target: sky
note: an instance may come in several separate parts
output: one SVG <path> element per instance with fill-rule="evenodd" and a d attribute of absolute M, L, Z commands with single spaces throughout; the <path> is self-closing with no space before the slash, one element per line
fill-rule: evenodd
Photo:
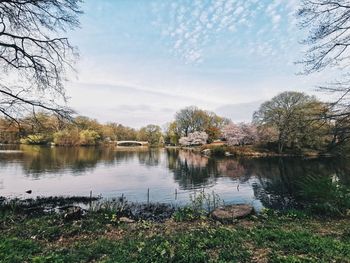
<path fill-rule="evenodd" d="M 301 91 L 325 97 L 314 89 L 329 78 L 325 73 L 307 76 L 298 74 L 302 69 L 301 65 L 295 63 L 303 58 L 306 47 L 301 44 L 307 33 L 299 28 L 296 14 L 299 0 L 159 0 L 85 0 L 82 6 L 84 13 L 81 17 L 81 27 L 67 34 L 71 42 L 79 48 L 80 57 L 76 65 L 77 72 L 70 79 L 66 86 L 69 103 L 79 114 L 95 118 L 102 122 L 112 121 L 137 128 L 151 123 L 161 125 L 171 121 L 178 110 L 187 106 L 194 105 L 206 110 L 213 111 L 236 122 L 250 121 L 253 113 L 263 101 L 267 100 L 281 92 L 289 90 Z"/>

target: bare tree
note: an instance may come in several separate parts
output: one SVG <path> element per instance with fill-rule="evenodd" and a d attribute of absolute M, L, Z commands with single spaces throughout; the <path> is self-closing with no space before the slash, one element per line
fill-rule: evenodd
<path fill-rule="evenodd" d="M 17 122 L 18 118 L 29 111 L 35 112 L 39 109 L 51 111 L 62 117 L 68 117 L 73 111 L 65 106 L 66 100 L 64 85 L 66 79 L 67 69 L 73 69 L 72 65 L 78 55 L 76 48 L 72 46 L 66 37 L 61 37 L 62 33 L 79 26 L 78 16 L 81 12 L 79 5 L 82 0 L 0 0 L 0 65 L 2 69 L 0 77 L 0 113 L 12 120 Z"/>
<path fill-rule="evenodd" d="M 350 64 L 350 0 L 302 0 L 298 15 L 301 20 L 300 24 L 302 28 L 307 29 L 309 34 L 303 43 L 310 46 L 305 55 L 305 59 L 301 61 L 305 67 L 304 74 L 309 74 L 331 68 L 337 67 L 341 76 L 339 80 L 335 80 L 320 87 L 320 90 L 333 94 L 337 96 L 334 102 L 330 104 L 329 112 L 327 117 L 332 120 L 335 124 L 333 133 L 334 137 L 333 144 L 336 142 L 344 142 L 350 139 L 350 127 L 349 123 L 350 115 L 350 76 L 348 68 Z"/>
<path fill-rule="evenodd" d="M 322 70 L 330 66 L 348 66 L 350 58 L 349 45 L 350 47 L 350 2 L 347 0 L 302 0 L 301 8 L 299 9 L 298 14 L 301 19 L 301 26 L 309 30 L 309 36 L 305 39 L 304 43 L 310 45 L 309 49 L 304 60 L 302 62 L 305 66 L 306 73 L 310 73 Z"/>

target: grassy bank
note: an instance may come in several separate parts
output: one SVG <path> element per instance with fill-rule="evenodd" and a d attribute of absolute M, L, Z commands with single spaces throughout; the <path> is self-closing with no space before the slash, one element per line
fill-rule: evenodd
<path fill-rule="evenodd" d="M 350 262 L 350 217 L 334 218 L 324 218 L 307 215 L 296 211 L 291 211 L 281 214 L 270 211 L 238 221 L 233 224 L 224 225 L 203 215 L 194 217 L 188 216 L 178 216 L 194 212 L 184 210 L 174 213 L 172 217 L 162 222 L 157 222 L 149 220 L 138 220 L 133 223 L 124 223 L 111 207 L 102 206 L 97 209 L 88 210 L 81 218 L 75 219 L 67 218 L 62 214 L 54 212 L 36 213 L 29 213 L 14 209 L 1 210 L 0 233 L 0 262 L 7 262 L 186 262 Z"/>

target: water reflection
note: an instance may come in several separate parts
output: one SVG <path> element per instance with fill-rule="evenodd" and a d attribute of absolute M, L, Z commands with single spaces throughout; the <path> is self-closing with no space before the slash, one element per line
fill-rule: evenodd
<path fill-rule="evenodd" d="M 82 193 L 88 193 L 90 189 L 105 195 L 115 195 L 121 192 L 129 194 L 139 201 L 144 201 L 146 188 L 151 188 L 155 201 L 168 201 L 173 199 L 174 188 L 185 191 L 202 188 L 224 195 L 227 202 L 252 202 L 257 201 L 263 206 L 271 208 L 284 208 L 294 206 L 307 198 L 311 200 L 310 193 L 316 193 L 307 188 L 322 187 L 330 187 L 334 184 L 350 187 L 350 164 L 347 160 L 335 159 L 319 159 L 283 158 L 248 159 L 208 158 L 190 151 L 181 151 L 173 149 L 124 148 L 104 147 L 78 147 L 74 148 L 18 146 L 10 148 L 1 147 L 0 156 L 0 195 L 13 194 L 19 194 L 29 187 L 39 194 L 46 195 L 69 194 L 74 195 Z M 12 152 L 2 152 L 7 149 L 16 150 Z M 320 191 L 327 192 L 327 188 Z"/>
<path fill-rule="evenodd" d="M 166 153 L 168 157 L 168 166 L 169 170 L 173 172 L 174 176 L 174 180 L 179 184 L 180 189 L 186 190 L 196 188 L 201 188 L 211 186 L 215 184 L 216 179 L 219 175 L 217 168 L 216 161 L 192 152 L 190 151 L 185 151 L 169 150 L 169 148 Z"/>

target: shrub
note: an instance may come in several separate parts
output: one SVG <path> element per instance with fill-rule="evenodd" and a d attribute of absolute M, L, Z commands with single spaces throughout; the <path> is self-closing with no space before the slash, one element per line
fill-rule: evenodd
<path fill-rule="evenodd" d="M 47 144 L 48 142 L 48 138 L 46 136 L 39 134 L 35 135 L 29 135 L 25 138 L 20 139 L 20 143 L 23 144 L 34 145 L 43 144 Z"/>
<path fill-rule="evenodd" d="M 67 146 L 74 146 L 79 144 L 79 139 L 80 139 L 78 130 L 77 129 L 74 129 L 70 130 L 64 130 L 54 133 L 53 138 L 54 138 L 53 140 L 56 145 Z"/>
<path fill-rule="evenodd" d="M 227 149 L 226 148 L 228 147 L 222 146 L 216 146 L 218 147 L 213 147 L 211 150 L 211 154 L 214 156 L 220 157 L 225 156 L 225 153 Z"/>
<path fill-rule="evenodd" d="M 98 144 L 99 140 L 100 140 L 100 136 L 96 131 L 90 130 L 84 130 L 79 133 L 79 144 L 82 145 L 94 145 Z"/>

